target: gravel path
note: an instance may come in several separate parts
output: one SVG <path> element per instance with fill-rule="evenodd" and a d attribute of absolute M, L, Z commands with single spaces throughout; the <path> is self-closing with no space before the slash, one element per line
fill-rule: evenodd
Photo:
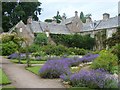
<path fill-rule="evenodd" d="M 0 64 L 2 64 L 2 67 L 4 71 L 8 76 L 11 81 L 12 81 L 12 85 L 16 87 L 17 88 L 63 88 L 64 90 L 64 87 L 60 81 L 59 79 L 43 79 L 38 76 L 33 74 L 30 72 L 26 70 L 25 70 L 23 65 L 14 64 L 9 61 L 10 60 L 3 58 L 1 55 L 0 57 Z"/>

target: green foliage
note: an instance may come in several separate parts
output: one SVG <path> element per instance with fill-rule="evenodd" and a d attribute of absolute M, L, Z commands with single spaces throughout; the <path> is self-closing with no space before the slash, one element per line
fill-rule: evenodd
<path fill-rule="evenodd" d="M 52 19 L 46 19 L 45 22 L 49 22 L 48 23 L 52 22 Z"/>
<path fill-rule="evenodd" d="M 75 48 L 68 48 L 70 53 L 70 55 L 83 55 L 87 54 L 87 51 L 85 49 Z"/>
<path fill-rule="evenodd" d="M 31 59 L 30 64 L 45 64 L 47 62 L 44 60 L 39 61 L 35 60 L 32 60 Z M 19 61 L 15 59 L 11 60 L 10 61 L 17 64 L 18 64 Z M 21 64 L 27 64 L 27 61 L 25 60 L 21 60 Z"/>
<path fill-rule="evenodd" d="M 41 8 L 37 6 L 40 6 L 41 4 L 42 3 L 38 2 L 38 0 L 35 2 L 21 2 L 20 0 L 19 4 L 16 0 L 16 2 L 2 2 L 2 25 L 4 32 L 6 32 L 15 25 L 21 20 L 25 21 L 23 22 L 26 23 L 28 16 L 32 16 L 34 20 L 38 20 L 38 15 L 42 14 L 39 12 L 41 12 Z"/>
<path fill-rule="evenodd" d="M 18 36 L 16 33 L 8 34 L 10 33 L 5 33 L 0 35 L 0 39 L 2 42 L 1 46 L 0 44 L 2 51 L 2 55 L 9 55 L 17 51 L 22 51 L 25 52 L 25 49 L 26 48 L 22 47 L 22 43 L 24 42 L 24 39 L 19 37 Z M 24 50 L 24 51 L 23 51 L 23 50 Z"/>
<path fill-rule="evenodd" d="M 80 14 L 80 20 L 84 23 L 86 23 L 86 18 L 83 13 L 82 11 Z"/>
<path fill-rule="evenodd" d="M 43 46 L 42 49 L 46 54 L 51 55 L 57 55 L 58 56 L 63 55 L 68 53 L 68 51 L 67 47 L 65 47 L 62 45 L 54 46 L 50 45 L 46 45 L 48 46 Z"/>
<path fill-rule="evenodd" d="M 6 75 L 2 70 L 1 68 L 0 71 L 0 84 L 4 85 L 8 84 L 12 83 L 11 82 Z"/>
<path fill-rule="evenodd" d="M 70 35 L 55 34 L 54 34 L 50 34 L 51 37 L 56 44 L 60 44 L 64 45 L 68 47 L 74 47 L 88 49 L 93 49 L 93 47 L 95 44 L 95 39 L 88 36 L 89 35 L 85 35 L 83 36 L 78 34 Z"/>
<path fill-rule="evenodd" d="M 30 51 L 28 52 L 34 53 L 32 52 L 36 52 L 40 50 L 40 46 L 36 44 L 31 44 L 33 45 L 30 45 L 28 49 Z"/>
<path fill-rule="evenodd" d="M 9 55 L 17 51 L 18 46 L 12 41 L 8 41 L 10 42 L 4 43 L 2 45 L 2 55 Z"/>
<path fill-rule="evenodd" d="M 47 43 L 47 39 L 48 41 L 46 34 L 44 33 L 38 33 L 36 37 L 35 38 L 34 42 L 36 43 L 34 44 L 42 45 L 46 45 Z"/>
<path fill-rule="evenodd" d="M 36 56 L 45 56 L 46 54 L 46 53 L 42 51 L 37 51 L 39 52 L 32 53 L 32 56 L 38 57 Z"/>
<path fill-rule="evenodd" d="M 93 69 L 97 69 L 102 68 L 112 73 L 114 73 L 119 69 L 115 67 L 119 66 L 118 65 L 118 60 L 117 56 L 108 51 L 106 51 L 102 50 L 99 54 L 100 56 L 94 60 L 91 66 Z M 116 71 L 116 69 L 117 69 L 117 70 Z"/>
<path fill-rule="evenodd" d="M 59 13 L 59 11 L 57 11 L 57 15 L 53 17 L 56 21 L 58 23 L 60 23 L 62 19 L 62 18 Z"/>
<path fill-rule="evenodd" d="M 2 90 L 16 90 L 15 86 L 8 86 L 10 85 L 2 87 Z"/>
<path fill-rule="evenodd" d="M 112 54 L 113 52 L 116 56 L 117 54 L 117 56 L 119 60 L 120 63 L 120 44 L 116 44 L 118 45 L 112 47 Z"/>
<path fill-rule="evenodd" d="M 96 47 L 95 45 L 96 49 L 101 50 L 106 48 L 106 29 L 99 31 L 95 34 L 95 36 L 96 42 L 95 40 L 96 45 Z"/>
<path fill-rule="evenodd" d="M 69 48 L 62 45 L 52 46 L 54 45 L 45 45 L 47 46 L 42 46 L 40 50 L 40 51 L 44 52 L 48 55 L 55 55 L 60 56 L 63 55 L 61 56 L 66 55 L 84 55 L 88 52 L 84 49 L 76 48 Z M 38 50 L 38 52 L 39 52 L 39 51 Z"/>
<path fill-rule="evenodd" d="M 120 44 L 120 27 L 118 27 L 117 30 L 118 31 L 111 36 L 113 37 L 111 37 L 106 40 L 106 44 L 111 47 L 117 45 L 115 44 Z"/>

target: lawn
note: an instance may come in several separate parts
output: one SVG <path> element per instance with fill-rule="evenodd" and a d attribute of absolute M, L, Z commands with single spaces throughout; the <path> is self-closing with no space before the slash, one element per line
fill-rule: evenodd
<path fill-rule="evenodd" d="M 8 84 L 12 83 L 11 82 L 3 71 L 4 70 L 0 69 L 0 84 L 4 85 Z"/>
<path fill-rule="evenodd" d="M 72 87 L 66 90 L 98 90 L 96 89 L 92 89 L 85 87 Z"/>
<path fill-rule="evenodd" d="M 1 90 L 15 90 L 17 89 L 13 86 L 4 86 L 4 88 L 3 86 Z"/>
<path fill-rule="evenodd" d="M 33 67 L 28 67 L 25 69 L 37 75 L 39 75 L 39 71 L 41 67 L 42 66 L 31 66 Z"/>
<path fill-rule="evenodd" d="M 31 60 L 30 63 L 33 64 L 45 64 L 46 61 L 39 61 Z M 9 60 L 14 63 L 18 63 L 19 61 L 20 60 L 12 59 L 14 60 Z M 26 64 L 27 62 L 27 60 L 21 60 L 21 64 Z"/>

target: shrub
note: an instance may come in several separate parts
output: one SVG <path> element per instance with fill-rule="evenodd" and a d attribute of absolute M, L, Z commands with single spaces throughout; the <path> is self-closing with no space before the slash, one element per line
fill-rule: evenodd
<path fill-rule="evenodd" d="M 35 36 L 35 41 L 34 39 L 35 44 L 42 45 L 46 45 L 47 43 L 47 35 L 46 37 L 45 33 L 38 33 L 36 37 Z"/>
<path fill-rule="evenodd" d="M 118 79 L 113 77 L 111 74 L 109 74 L 102 69 L 98 69 L 96 70 L 89 70 L 91 71 L 85 70 L 81 70 L 81 71 L 70 76 L 70 81 L 72 86 L 77 87 L 82 87 L 97 88 L 118 88 L 117 84 L 118 86 Z"/>
<path fill-rule="evenodd" d="M 36 56 L 34 57 L 41 56 L 45 56 L 45 53 L 41 51 L 33 53 L 32 52 L 32 56 Z"/>
<path fill-rule="evenodd" d="M 2 46 L 2 55 L 9 55 L 17 51 L 18 46 L 14 43 L 15 42 L 10 41 L 6 43 L 3 43 Z"/>
<path fill-rule="evenodd" d="M 74 47 L 88 49 L 93 49 L 93 47 L 95 44 L 95 39 L 90 37 L 91 36 L 85 35 L 83 36 L 78 34 L 70 35 L 66 35 L 58 34 L 60 35 L 56 34 L 50 34 L 51 37 L 56 44 L 61 44 L 68 47 Z"/>
<path fill-rule="evenodd" d="M 42 48 L 40 46 L 36 44 L 31 44 L 33 45 L 30 45 L 28 49 L 30 51 L 28 52 L 34 53 L 32 52 L 37 52 Z"/>
<path fill-rule="evenodd" d="M 63 61 L 59 60 L 49 60 L 49 62 L 48 60 L 42 68 L 41 68 L 39 72 L 40 72 L 40 76 L 43 78 L 59 78 L 60 76 L 60 75 L 69 73 L 70 72 L 69 69 L 68 65 L 64 62 L 66 61 L 61 60 Z"/>
<path fill-rule="evenodd" d="M 48 55 L 54 55 L 54 53 L 53 48 L 56 46 L 48 45 L 44 45 L 46 46 L 42 46 L 41 49 L 41 50 L 47 54 Z"/>
<path fill-rule="evenodd" d="M 68 54 L 68 52 L 69 52 L 67 47 L 65 47 L 62 45 L 55 46 L 51 45 L 46 45 L 48 46 L 43 46 L 41 49 L 42 51 L 49 55 L 54 55 L 58 56 L 66 54 Z"/>
<path fill-rule="evenodd" d="M 101 51 L 100 54 L 100 56 L 94 60 L 91 66 L 93 69 L 103 68 L 104 69 L 112 73 L 114 73 L 114 66 L 115 66 L 119 65 L 117 64 L 118 60 L 117 56 L 113 54 L 108 51 Z"/>
<path fill-rule="evenodd" d="M 120 44 L 116 44 L 118 45 L 112 47 L 112 54 L 113 52 L 116 56 L 117 54 L 117 56 L 119 60 L 120 63 Z"/>
<path fill-rule="evenodd" d="M 9 33 L 4 33 L 0 35 L 0 41 L 2 41 L 2 53 L 3 55 L 9 55 L 15 52 L 20 50 L 23 51 L 23 49 L 21 45 L 24 42 L 24 39 L 19 37 L 18 36 L 16 33 L 11 33 L 10 35 Z M 1 43 L 1 42 L 0 43 Z"/>
<path fill-rule="evenodd" d="M 87 54 L 87 51 L 85 49 L 75 48 L 67 48 L 69 49 L 69 53 L 72 55 L 83 55 Z"/>
<path fill-rule="evenodd" d="M 61 55 L 68 54 L 68 48 L 66 48 L 66 47 L 62 45 L 59 45 L 57 46 L 53 49 L 54 55 L 58 55 L 57 56 Z"/>
<path fill-rule="evenodd" d="M 5 33 L 0 35 L 2 43 L 6 43 L 13 40 L 14 36 L 14 34 Z"/>
<path fill-rule="evenodd" d="M 46 53 L 42 51 L 37 51 L 39 52 L 32 53 L 32 56 L 36 57 L 35 58 L 35 60 L 39 60 L 43 59 L 43 58 L 46 54 Z"/>

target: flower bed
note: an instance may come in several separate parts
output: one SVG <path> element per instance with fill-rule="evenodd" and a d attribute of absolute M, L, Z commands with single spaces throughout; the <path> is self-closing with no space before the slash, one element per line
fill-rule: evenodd
<path fill-rule="evenodd" d="M 43 78 L 59 78 L 59 76 L 65 73 L 68 74 L 70 71 L 68 65 L 69 64 L 65 62 L 67 61 L 61 60 L 50 60 L 46 62 L 45 65 L 41 68 L 39 72 L 40 72 L 40 76 Z"/>
<path fill-rule="evenodd" d="M 19 58 L 19 54 L 18 53 L 14 53 L 10 55 L 6 58 L 11 59 L 18 59 Z M 26 54 L 24 53 L 20 53 L 20 58 L 22 59 L 26 59 Z"/>
<path fill-rule="evenodd" d="M 60 76 L 60 75 L 64 74 L 69 75 L 67 74 L 71 74 L 70 69 L 71 66 L 76 66 L 83 62 L 87 62 L 88 61 L 89 62 L 93 60 L 98 57 L 97 53 L 96 55 L 90 54 L 88 55 L 87 55 L 82 58 L 73 58 L 75 59 L 69 58 L 62 58 L 58 60 L 48 60 L 45 64 L 40 70 L 39 73 L 40 71 L 40 76 L 44 78 L 59 78 Z"/>
<path fill-rule="evenodd" d="M 86 70 L 82 70 L 78 73 L 76 73 L 70 76 L 70 79 L 69 79 L 72 86 L 83 87 L 98 88 L 117 88 L 117 84 L 118 82 L 117 78 L 113 77 L 112 75 L 108 73 L 103 70 L 99 69 L 95 70 L 89 70 L 91 71 Z M 66 80 L 66 76 L 63 77 L 62 75 L 61 78 Z"/>

